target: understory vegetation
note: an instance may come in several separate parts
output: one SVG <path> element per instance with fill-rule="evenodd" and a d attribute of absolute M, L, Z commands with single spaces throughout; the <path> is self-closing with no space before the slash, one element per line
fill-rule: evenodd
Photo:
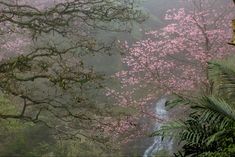
<path fill-rule="evenodd" d="M 182 149 L 177 153 L 175 153 L 175 156 L 183 157 L 184 156 L 195 156 L 206 157 L 223 156 L 230 157 L 235 155 L 235 109 L 234 105 L 235 85 L 235 69 L 234 58 L 229 60 L 221 61 L 208 62 L 208 79 L 210 83 L 210 86 L 206 93 L 193 95 L 193 98 L 188 99 L 188 98 L 178 96 L 165 104 L 171 107 L 175 107 L 179 105 L 187 105 L 190 109 L 189 115 L 185 117 L 185 119 L 177 121 L 173 121 L 166 124 L 159 130 L 154 133 L 153 136 L 174 137 L 182 144 Z"/>

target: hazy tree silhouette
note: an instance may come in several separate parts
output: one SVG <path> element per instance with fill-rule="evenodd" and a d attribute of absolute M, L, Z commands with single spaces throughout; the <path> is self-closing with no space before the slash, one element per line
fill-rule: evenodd
<path fill-rule="evenodd" d="M 145 18 L 142 12 L 136 8 L 135 4 L 131 1 L 123 0 L 112 1 L 108 0 L 78 0 L 60 1 L 58 0 L 51 4 L 46 1 L 39 0 L 34 2 L 26 1 L 12 1 L 0 0 L 0 23 L 1 27 L 0 32 L 1 38 L 0 57 L 1 61 L 0 66 L 0 90 L 7 98 L 12 100 L 16 103 L 17 113 L 8 113 L 0 112 L 0 118 L 8 120 L 17 119 L 28 122 L 38 123 L 42 123 L 56 131 L 54 132 L 64 138 L 93 139 L 104 143 L 107 135 L 103 135 L 103 126 L 109 125 L 108 121 L 111 117 L 111 108 L 106 105 L 98 104 L 90 98 L 94 98 L 96 93 L 101 93 L 102 83 L 105 75 L 95 72 L 93 68 L 85 64 L 84 57 L 98 53 L 105 53 L 110 54 L 111 49 L 115 42 L 111 38 L 109 41 L 97 37 L 97 33 L 117 32 L 130 31 L 133 22 L 142 22 Z"/>

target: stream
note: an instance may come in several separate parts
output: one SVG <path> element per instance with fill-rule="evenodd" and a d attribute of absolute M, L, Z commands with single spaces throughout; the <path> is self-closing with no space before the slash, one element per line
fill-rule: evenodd
<path fill-rule="evenodd" d="M 158 153 L 160 151 L 166 151 L 170 153 L 172 152 L 173 148 L 173 141 L 168 139 L 164 139 L 162 142 L 162 137 L 158 136 L 157 135 L 154 139 L 153 143 L 145 150 L 143 157 L 154 157 L 156 153 Z M 158 100 L 155 106 L 155 114 L 162 119 L 167 120 L 169 117 L 168 112 L 165 107 L 166 98 L 162 98 Z M 161 127 L 163 123 L 158 121 L 155 122 L 154 130 L 159 130 Z"/>

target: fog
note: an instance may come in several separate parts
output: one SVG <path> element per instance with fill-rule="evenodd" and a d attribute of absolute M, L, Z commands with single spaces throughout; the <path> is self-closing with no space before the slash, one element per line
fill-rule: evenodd
<path fill-rule="evenodd" d="M 80 0 L 76 1 L 70 0 L 0 0 L 0 33 L 1 37 L 0 58 L 0 109 L 0 124 L 4 127 L 0 128 L 0 156 L 40 156 L 44 157 L 49 156 L 53 157 L 60 156 L 102 157 L 141 156 L 146 157 L 158 154 L 170 156 L 181 147 L 173 140 L 161 141 L 162 137 L 148 137 L 152 132 L 159 129 L 166 122 L 186 115 L 185 108 L 168 111 L 165 105 L 171 97 L 168 93 L 157 86 L 155 75 L 158 71 L 150 68 L 146 70 L 134 71 L 143 62 L 137 62 L 129 65 L 123 61 L 129 55 L 129 51 L 133 50 L 138 59 L 139 52 L 146 48 L 146 52 L 156 49 L 158 54 L 158 48 L 152 40 L 166 39 L 169 44 L 170 38 L 179 37 L 175 35 L 162 37 L 149 37 L 149 32 L 156 30 L 160 32 L 173 21 L 166 20 L 166 14 L 169 9 L 185 8 L 190 12 L 197 4 L 189 3 L 185 6 L 182 0 L 138 0 L 134 5 L 127 0 L 110 1 L 106 0 Z M 174 73 L 169 72 L 172 65 L 164 69 L 168 75 L 164 75 L 163 82 L 168 79 L 169 73 L 176 77 L 181 74 L 177 67 L 189 65 L 175 64 Z M 231 1 L 227 0 L 208 4 L 218 12 L 222 10 L 218 4 L 225 5 Z M 179 59 L 184 60 L 183 54 L 185 50 L 177 54 L 168 60 Z M 138 44 L 143 40 L 151 41 L 138 48 Z M 145 57 L 153 62 L 156 56 L 150 56 Z M 131 77 L 122 79 L 121 74 L 126 74 Z M 150 43 L 157 47 L 144 47 Z M 144 78 L 139 81 L 135 75 Z M 143 74 L 150 69 L 151 74 Z M 189 62 L 198 64 L 198 60 Z M 161 54 L 167 46 L 162 48 Z M 182 87 L 178 85 L 174 90 Z M 225 23 L 223 29 L 228 27 Z M 134 58 L 128 58 L 131 62 Z"/>

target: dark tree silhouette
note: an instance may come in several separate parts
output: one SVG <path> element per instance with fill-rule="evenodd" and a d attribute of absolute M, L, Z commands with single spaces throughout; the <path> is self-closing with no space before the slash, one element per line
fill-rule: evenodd
<path fill-rule="evenodd" d="M 0 89 L 3 94 L 16 102 L 17 108 L 20 111 L 16 114 L 5 114 L 0 111 L 0 119 L 17 119 L 28 122 L 38 123 L 42 123 L 53 129 L 61 136 L 67 138 L 86 138 L 93 139 L 104 143 L 103 126 L 110 124 L 105 120 L 111 118 L 110 111 L 110 107 L 102 106 L 95 103 L 95 100 L 90 100 L 96 93 L 101 92 L 104 75 L 94 71 L 91 67 L 87 66 L 83 58 L 90 55 L 98 53 L 109 53 L 115 41 L 111 40 L 107 41 L 97 38 L 97 32 L 121 32 L 130 30 L 133 22 L 142 22 L 145 18 L 142 12 L 136 8 L 132 1 L 124 0 L 111 1 L 107 0 L 81 0 L 59 1 L 50 6 L 37 6 L 37 4 L 31 4 L 26 1 L 21 1 L 17 3 L 10 1 L 0 0 L 0 28 L 1 41 L 0 54 L 3 59 L 0 64 Z M 6 58 L 10 54 L 14 54 L 14 57 Z"/>

